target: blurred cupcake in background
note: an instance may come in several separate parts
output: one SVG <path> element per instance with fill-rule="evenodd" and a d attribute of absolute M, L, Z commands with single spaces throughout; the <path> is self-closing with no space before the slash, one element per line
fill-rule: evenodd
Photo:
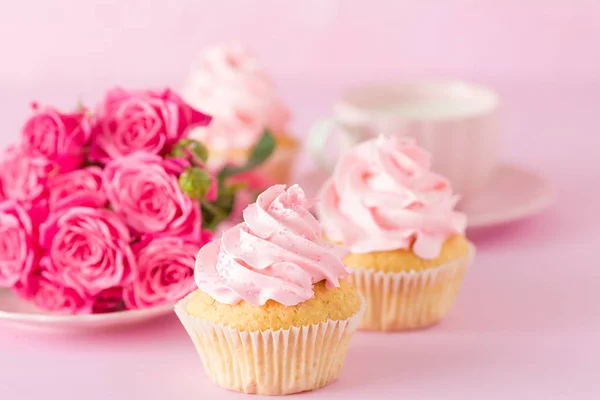
<path fill-rule="evenodd" d="M 317 209 L 326 236 L 332 241 L 346 246 L 350 253 L 343 261 L 355 271 L 350 278 L 367 302 L 367 309 L 359 327 L 363 329 L 388 331 L 421 328 L 434 324 L 445 316 L 454 303 L 466 270 L 474 255 L 474 246 L 465 238 L 466 216 L 454 210 L 459 197 L 453 194 L 451 186 L 446 179 L 430 170 L 430 155 L 411 139 L 379 137 L 357 145 L 341 157 L 332 176 L 323 187 Z"/>
<path fill-rule="evenodd" d="M 299 144 L 287 131 L 291 113 L 278 95 L 275 85 L 252 53 L 244 46 L 238 43 L 231 43 L 207 48 L 196 65 L 194 66 L 182 91 L 183 96 L 191 105 L 212 115 L 213 119 L 211 125 L 193 130 L 190 137 L 202 141 L 210 149 L 210 166 L 219 167 L 227 163 L 241 165 L 247 161 L 251 151 L 267 129 L 275 137 L 276 147 L 273 153 L 260 169 L 273 183 L 287 183 Z"/>
<path fill-rule="evenodd" d="M 175 305 L 175 310 L 195 345 L 208 375 L 215 383 L 230 390 L 269 395 L 282 395 L 317 389 L 330 383 L 339 376 L 350 341 L 364 309 L 364 300 L 348 280 L 349 271 L 341 260 L 348 252 L 344 249 L 323 239 L 320 224 L 308 210 L 311 204 L 300 187 L 295 185 L 286 190 L 284 185 L 274 185 L 258 196 L 258 200 L 243 211 L 244 221 L 224 232 L 220 238 L 202 247 L 197 256 L 194 276 L 199 289 Z"/>

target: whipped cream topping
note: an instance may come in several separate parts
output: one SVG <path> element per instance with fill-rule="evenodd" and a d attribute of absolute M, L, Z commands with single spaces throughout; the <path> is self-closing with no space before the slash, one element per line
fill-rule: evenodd
<path fill-rule="evenodd" d="M 202 141 L 214 150 L 225 150 L 252 147 L 267 127 L 276 135 L 282 134 L 290 119 L 289 111 L 278 95 L 274 84 L 250 51 L 240 44 L 230 44 L 207 48 L 198 64 L 192 71 L 182 92 L 186 101 L 196 108 L 212 115 L 213 119 L 209 126 L 196 128 L 190 133 L 191 137 Z"/>
<path fill-rule="evenodd" d="M 431 259 L 439 256 L 443 242 L 454 234 L 464 234 L 466 223 L 465 215 L 454 210 L 459 198 L 453 194 L 450 183 L 443 177 L 431 171 L 430 155 L 409 138 L 397 138 L 389 139 L 382 136 L 359 144 L 342 155 L 332 176 L 321 190 L 317 211 L 327 237 L 332 241 L 341 243 L 354 253 L 362 253 L 412 248 L 416 255 L 424 259 Z"/>
<path fill-rule="evenodd" d="M 313 284 L 325 280 L 328 288 L 338 287 L 340 279 L 348 275 L 349 271 L 341 260 L 348 254 L 346 250 L 323 239 L 320 224 L 308 210 L 312 204 L 297 184 L 285 190 L 285 185 L 274 185 L 258 196 L 257 202 L 247 207 L 243 213 L 244 221 L 224 232 L 220 240 L 216 240 L 204 246 L 198 253 L 195 268 L 195 279 L 199 288 L 222 304 L 234 304 L 244 300 L 256 306 L 263 305 L 270 299 L 288 306 L 296 305 L 314 297 Z"/>

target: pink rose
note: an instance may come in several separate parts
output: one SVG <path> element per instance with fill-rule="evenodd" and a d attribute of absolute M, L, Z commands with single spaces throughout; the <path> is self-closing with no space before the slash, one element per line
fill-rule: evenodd
<path fill-rule="evenodd" d="M 106 209 L 99 209 L 84 207 L 73 207 L 68 209 L 64 209 L 50 215 L 48 219 L 40 228 L 40 241 L 47 254 L 40 262 L 41 266 L 58 279 L 64 286 L 71 287 L 81 293 L 85 293 L 93 296 L 108 288 L 129 283 L 134 280 L 137 269 L 135 258 L 129 244 L 131 238 L 128 230 L 124 223 L 113 213 Z"/>
<path fill-rule="evenodd" d="M 199 248 L 198 244 L 174 237 L 162 237 L 144 241 L 134 246 L 138 264 L 140 268 L 138 280 L 133 284 L 131 288 L 125 291 L 124 300 L 127 308 L 144 308 L 160 304 L 177 301 L 195 289 L 194 274 L 194 265 L 195 255 Z"/>
<path fill-rule="evenodd" d="M 84 160 L 86 147 L 90 138 L 91 126 L 89 119 L 84 113 L 63 114 L 51 107 L 38 108 L 34 103 L 35 114 L 25 123 L 21 133 L 23 146 L 25 153 L 33 157 L 44 157 L 50 160 L 62 172 L 67 172 L 80 167 Z"/>
<path fill-rule="evenodd" d="M 0 179 L 5 197 L 20 202 L 28 210 L 34 210 L 31 214 L 35 220 L 41 220 L 45 219 L 47 210 L 47 181 L 49 176 L 55 174 L 54 166 L 45 158 L 41 157 L 33 157 L 25 155 L 19 146 L 9 146 L 0 157 Z"/>
<path fill-rule="evenodd" d="M 82 206 L 102 208 L 106 205 L 107 201 L 106 197 L 102 189 L 102 170 L 97 167 L 89 167 L 58 175 L 50 179 L 48 184 L 49 190 L 49 207 L 51 211 L 69 207 Z"/>
<path fill-rule="evenodd" d="M 0 203 L 0 287 L 11 287 L 28 274 L 32 270 L 36 257 L 36 251 L 33 236 L 32 223 L 30 218 L 26 211 L 17 203 L 11 200 L 7 200 Z"/>
<path fill-rule="evenodd" d="M 185 171 L 186 168 L 192 165 L 188 159 L 182 158 L 167 157 L 162 160 L 162 164 L 165 170 L 170 174 L 178 176 Z"/>
<path fill-rule="evenodd" d="M 29 277 L 26 282 L 21 285 L 17 292 L 23 297 L 34 302 L 40 308 L 44 310 L 62 314 L 87 314 L 92 312 L 92 302 L 89 297 L 83 295 L 76 290 L 65 286 L 51 274 L 44 270 L 40 270 L 35 274 Z"/>
<path fill-rule="evenodd" d="M 196 110 L 188 105 L 176 94 L 168 89 L 161 91 L 142 90 L 138 91 L 128 91 L 117 88 L 108 92 L 103 102 L 97 109 L 96 123 L 94 128 L 95 138 L 90 155 L 92 159 L 105 162 L 139 151 L 144 151 L 154 154 L 158 154 L 181 138 L 189 128 L 196 126 L 205 126 L 210 122 L 211 117 Z"/>
<path fill-rule="evenodd" d="M 179 186 L 177 177 L 168 173 L 163 166 L 163 159 L 156 155 L 140 152 L 123 158 L 114 160 L 105 166 L 103 177 L 103 186 L 113 210 L 138 234 L 153 233 L 163 233 L 170 236 L 184 236 L 193 241 L 199 242 L 201 234 L 201 216 L 200 205 L 184 194 Z"/>
<path fill-rule="evenodd" d="M 218 178 L 217 174 L 216 174 L 209 172 L 210 184 L 209 189 L 205 197 L 207 201 L 212 202 L 216 201 L 218 197 L 219 193 L 218 184 Z"/>

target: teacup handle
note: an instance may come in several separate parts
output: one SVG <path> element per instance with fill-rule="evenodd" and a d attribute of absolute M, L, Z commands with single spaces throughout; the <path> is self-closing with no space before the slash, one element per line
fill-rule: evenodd
<path fill-rule="evenodd" d="M 333 133 L 338 130 L 339 124 L 335 118 L 331 117 L 327 117 L 320 120 L 313 124 L 309 131 L 308 142 L 308 150 L 310 156 L 316 164 L 327 172 L 331 172 L 334 170 L 336 158 L 334 154 L 328 153 L 325 151 Z"/>

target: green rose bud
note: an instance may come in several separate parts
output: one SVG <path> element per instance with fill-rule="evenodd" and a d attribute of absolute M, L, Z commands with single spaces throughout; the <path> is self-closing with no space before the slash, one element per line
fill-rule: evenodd
<path fill-rule="evenodd" d="M 172 156 L 180 158 L 187 158 L 190 154 L 184 150 L 186 149 L 196 157 L 203 163 L 206 163 L 208 159 L 208 151 L 206 147 L 200 142 L 196 141 L 192 139 L 182 139 L 175 144 L 171 153 Z"/>
<path fill-rule="evenodd" d="M 189 167 L 179 176 L 179 185 L 183 192 L 191 198 L 195 200 L 202 200 L 210 190 L 211 184 L 211 179 L 209 175 L 205 170 L 195 167 Z"/>

